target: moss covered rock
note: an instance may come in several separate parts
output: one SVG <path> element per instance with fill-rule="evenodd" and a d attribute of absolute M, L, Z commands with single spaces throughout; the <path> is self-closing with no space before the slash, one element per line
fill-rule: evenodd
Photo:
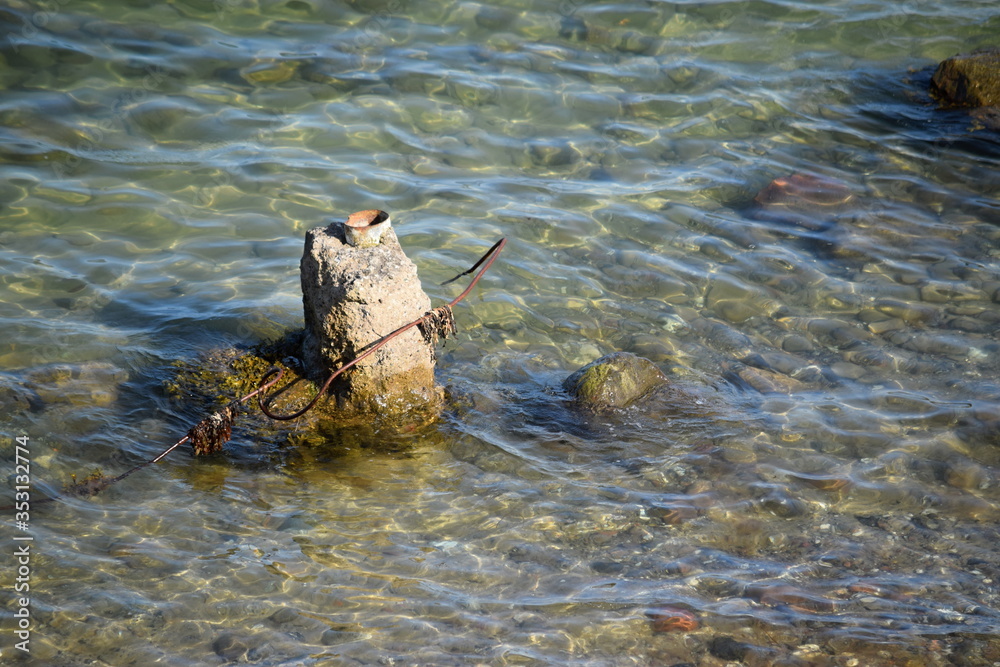
<path fill-rule="evenodd" d="M 931 83 L 931 93 L 946 107 L 973 107 L 1000 106 L 1000 48 L 992 48 L 954 56 L 942 62 L 934 73 Z"/>
<path fill-rule="evenodd" d="M 229 347 L 210 350 L 193 359 L 177 361 L 168 380 L 164 382 L 164 390 L 172 399 L 183 402 L 193 409 L 206 411 L 216 409 L 256 389 L 271 369 L 284 371 L 280 381 L 266 393 L 274 399 L 268 406 L 274 413 L 285 415 L 294 413 L 311 401 L 320 387 L 294 359 L 300 354 L 302 331 L 292 331 L 277 340 L 245 348 Z M 440 405 L 418 406 L 406 413 L 367 414 L 345 409 L 335 394 L 328 393 L 305 415 L 292 421 L 272 421 L 257 409 L 257 398 L 250 401 L 239 422 L 241 430 L 264 440 L 274 439 L 313 446 L 336 441 L 363 442 L 366 449 L 385 442 L 384 450 L 392 451 L 399 446 L 395 436 L 401 434 L 409 437 L 433 423 L 440 414 Z M 342 449 L 351 449 L 346 443 Z"/>
<path fill-rule="evenodd" d="M 667 378 L 652 361 L 627 352 L 617 352 L 605 356 L 583 367 L 567 378 L 563 384 L 564 389 L 573 396 L 579 406 L 592 410 L 620 409 L 627 407 L 667 384 Z"/>
<path fill-rule="evenodd" d="M 297 369 L 282 363 L 282 359 L 294 356 L 297 350 L 296 346 L 301 338 L 301 332 L 292 332 L 277 340 L 245 348 L 230 347 L 209 349 L 192 359 L 181 359 L 172 363 L 173 370 L 164 384 L 165 391 L 171 398 L 186 400 L 197 398 L 209 404 L 224 405 L 234 398 L 247 394 L 257 388 L 262 378 L 273 366 L 286 371 L 282 384 L 295 380 L 302 379 Z"/>

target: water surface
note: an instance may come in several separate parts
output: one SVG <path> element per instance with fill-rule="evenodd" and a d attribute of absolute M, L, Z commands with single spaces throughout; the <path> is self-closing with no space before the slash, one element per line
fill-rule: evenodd
<path fill-rule="evenodd" d="M 505 235 L 506 253 L 456 313 L 461 334 L 442 349 L 438 372 L 457 400 L 439 424 L 404 437 L 375 440 L 350 432 L 317 437 L 257 424 L 238 432 L 223 456 L 194 460 L 181 451 L 95 497 L 33 506 L 32 653 L 1 647 L 10 664 L 579 665 L 990 665 L 1000 662 L 1000 437 L 1000 209 L 1000 141 L 963 112 L 938 111 L 925 90 L 940 59 L 994 42 L 1000 23 L 994 2 L 556 2 L 318 1 L 14 2 L 1 9 L 0 86 L 0 393 L 6 474 L 14 474 L 13 437 L 29 435 L 35 498 L 97 468 L 114 475 L 165 448 L 204 415 L 204 400 L 179 401 L 164 391 L 177 361 L 194 362 L 211 349 L 256 342 L 302 325 L 297 265 L 305 230 L 365 208 L 385 209 L 436 303 L 456 296 L 461 286 L 439 286 Z M 671 374 L 677 393 L 620 413 L 587 418 L 573 411 L 559 385 L 577 367 L 615 350 L 643 354 Z M 795 221 L 761 214 L 752 200 L 768 183 L 798 173 L 840 183 L 851 196 Z M 16 607 L 12 566 L 0 576 L 8 625 Z M 674 632 L 663 618 L 690 613 L 699 627 Z"/>

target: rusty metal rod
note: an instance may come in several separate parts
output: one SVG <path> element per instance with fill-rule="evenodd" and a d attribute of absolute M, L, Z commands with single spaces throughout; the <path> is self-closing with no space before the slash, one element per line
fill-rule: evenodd
<path fill-rule="evenodd" d="M 258 406 L 265 415 L 274 420 L 287 421 L 300 417 L 313 408 L 337 377 L 357 364 L 402 333 L 428 320 L 436 310 L 453 307 L 465 298 L 472 290 L 483 275 L 490 267 L 506 244 L 506 238 L 501 238 L 468 270 L 449 280 L 446 284 L 470 273 L 482 265 L 480 270 L 462 293 L 446 305 L 432 310 L 415 320 L 382 337 L 361 354 L 332 373 L 307 405 L 294 413 L 283 415 L 272 412 L 269 406 L 280 391 L 265 398 L 262 393 L 258 395 Z M 273 366 L 262 378 L 262 382 L 279 369 Z M 277 381 L 277 377 L 272 383 Z"/>
<path fill-rule="evenodd" d="M 97 480 L 91 491 L 85 495 L 94 495 L 140 470 L 161 460 L 181 445 L 190 440 L 192 436 L 188 434 L 163 451 L 154 458 L 141 463 L 113 478 L 105 478 Z M 273 386 L 280 378 L 280 374 L 272 381 L 261 385 L 253 391 L 231 403 L 242 404 Z M 75 494 L 65 493 L 34 500 L 33 503 L 49 503 L 68 495 L 84 495 L 80 493 Z M 0 511 L 14 509 L 14 505 L 0 507 Z"/>

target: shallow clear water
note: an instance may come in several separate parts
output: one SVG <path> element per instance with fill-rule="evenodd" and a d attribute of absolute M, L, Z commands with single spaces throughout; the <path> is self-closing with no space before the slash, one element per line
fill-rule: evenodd
<path fill-rule="evenodd" d="M 504 235 L 509 248 L 457 314 L 461 334 L 441 351 L 440 377 L 459 399 L 438 425 L 388 443 L 345 434 L 302 442 L 280 428 L 238 432 L 223 456 L 194 460 L 181 452 L 91 498 L 32 506 L 31 655 L 2 644 L 4 664 L 543 665 L 1000 664 L 1000 344 L 1000 141 L 963 113 L 938 111 L 925 93 L 931 70 L 944 57 L 990 44 L 1000 26 L 994 1 L 672 3 L 321 1 L 14 2 L 0 10 L 0 372 L 4 466 L 13 496 L 16 436 L 29 436 L 35 499 L 96 468 L 115 475 L 172 443 L 205 413 L 164 393 L 173 363 L 227 345 L 252 343 L 301 325 L 298 265 L 305 230 L 364 208 L 385 208 L 434 300 L 452 299 L 461 288 L 438 286 Z M 575 414 L 558 387 L 580 365 L 618 349 L 646 356 L 671 372 L 677 391 L 649 405 L 597 418 Z M 758 190 L 795 172 L 842 181 L 853 195 L 794 224 L 753 207 Z M 15 567 L 8 556 L 0 573 L 6 623 L 13 628 Z M 660 619 L 680 609 L 695 615 L 699 628 L 671 633 Z"/>

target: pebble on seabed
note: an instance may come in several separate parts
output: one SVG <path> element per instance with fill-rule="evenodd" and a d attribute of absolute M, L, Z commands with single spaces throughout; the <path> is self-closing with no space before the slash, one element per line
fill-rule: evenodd
<path fill-rule="evenodd" d="M 788 176 L 776 178 L 767 186 L 760 191 L 754 199 L 754 203 L 759 207 L 759 214 L 767 218 L 816 231 L 824 228 L 829 224 L 828 219 L 833 212 L 852 203 L 855 197 L 849 186 L 841 181 L 813 174 L 801 173 L 794 173 Z"/>
<path fill-rule="evenodd" d="M 647 616 L 650 620 L 650 626 L 653 632 L 657 633 L 670 632 L 690 632 L 699 628 L 700 624 L 696 616 L 692 611 L 678 607 L 670 606 L 660 606 L 647 611 Z"/>
<path fill-rule="evenodd" d="M 119 386 L 129 378 L 127 372 L 110 363 L 102 362 L 89 362 L 75 365 L 61 364 L 42 367 L 31 371 L 25 376 L 25 386 L 36 394 L 44 404 L 49 405 L 65 403 L 80 406 L 109 406 L 117 399 Z"/>

